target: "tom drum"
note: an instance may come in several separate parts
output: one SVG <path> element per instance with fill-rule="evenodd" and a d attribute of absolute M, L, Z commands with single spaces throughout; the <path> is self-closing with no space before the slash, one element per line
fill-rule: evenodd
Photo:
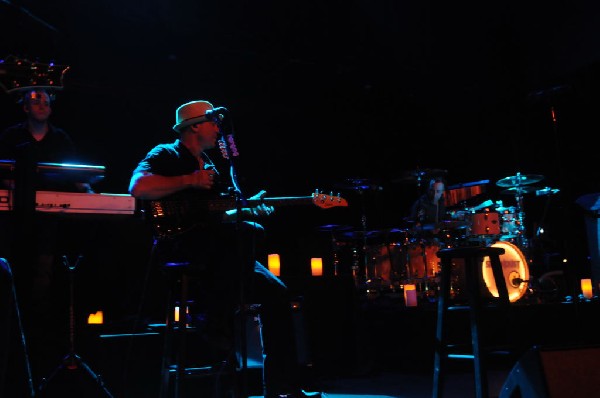
<path fill-rule="evenodd" d="M 440 248 L 439 244 L 435 242 L 422 243 L 414 242 L 408 245 L 406 249 L 407 263 L 408 261 L 407 279 L 432 278 L 438 274 L 440 270 L 440 260 L 436 253 Z"/>
<path fill-rule="evenodd" d="M 499 213 L 494 211 L 486 211 L 484 212 L 479 212 L 471 214 L 471 235 L 499 235 L 501 230 L 500 217 Z"/>

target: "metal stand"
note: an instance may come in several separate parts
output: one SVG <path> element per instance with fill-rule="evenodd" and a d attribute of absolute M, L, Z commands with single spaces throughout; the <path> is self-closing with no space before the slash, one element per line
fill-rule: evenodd
<path fill-rule="evenodd" d="M 8 364 L 8 360 L 9 352 L 8 348 L 9 342 L 12 312 L 15 311 L 19 335 L 24 357 L 27 379 L 27 384 L 29 397 L 34 397 L 35 393 L 31 368 L 24 330 L 21 320 L 21 316 L 17 299 L 16 289 L 12 272 L 9 262 L 4 258 L 0 258 L 0 280 L 2 288 L 1 290 L 6 291 L 6 296 L 2 295 L 2 299 L 9 305 L 6 309 L 6 321 L 4 333 L 1 336 L 7 345 L 5 352 L 0 347 L 0 395 L 2 392 L 6 382 L 6 372 Z M 10 289 L 4 288 L 5 280 L 10 284 Z M 5 279 L 3 274 L 8 275 Z"/>
<path fill-rule="evenodd" d="M 77 266 L 83 257 L 79 256 L 75 264 L 71 266 L 66 256 L 62 256 L 63 263 L 67 268 L 69 272 L 69 287 L 70 293 L 69 316 L 69 353 L 64 357 L 62 362 L 47 378 L 43 378 L 38 389 L 39 392 L 44 391 L 53 378 L 63 370 L 76 370 L 81 368 L 90 375 L 107 397 L 113 397 L 113 396 L 106 387 L 101 376 L 97 374 L 76 354 L 74 340 L 74 328 L 75 324 L 74 317 L 74 273 Z"/>

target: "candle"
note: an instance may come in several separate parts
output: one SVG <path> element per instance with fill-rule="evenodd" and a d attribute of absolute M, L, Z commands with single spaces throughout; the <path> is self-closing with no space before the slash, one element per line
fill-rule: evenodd
<path fill-rule="evenodd" d="M 279 254 L 268 254 L 268 269 L 276 276 L 280 276 L 280 259 Z"/>
<path fill-rule="evenodd" d="M 311 258 L 311 272 L 312 276 L 322 276 L 323 274 L 323 267 L 322 258 Z"/>
<path fill-rule="evenodd" d="M 89 314 L 88 319 L 88 324 L 103 324 L 103 311 L 98 311 L 95 313 Z"/>
<path fill-rule="evenodd" d="M 592 290 L 592 286 L 591 279 L 581 279 L 581 288 L 583 295 L 586 299 L 591 299 L 593 295 Z"/>
<path fill-rule="evenodd" d="M 404 293 L 405 305 L 408 307 L 412 307 L 417 306 L 417 298 L 416 285 L 414 284 L 405 284 L 404 287 Z"/>

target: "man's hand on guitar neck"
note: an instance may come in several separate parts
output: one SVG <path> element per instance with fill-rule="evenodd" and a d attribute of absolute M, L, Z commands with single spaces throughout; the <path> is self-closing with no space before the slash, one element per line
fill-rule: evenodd
<path fill-rule="evenodd" d="M 246 207 L 242 208 L 242 217 L 245 219 L 255 219 L 253 218 L 268 216 L 274 213 L 275 210 L 273 206 L 269 206 L 262 202 L 260 202 L 257 206 L 251 207 Z M 236 219 L 237 211 L 236 209 L 232 209 L 225 212 L 224 219 L 226 221 L 232 221 Z M 266 190 L 262 190 L 248 199 L 250 201 L 259 201 L 266 196 Z"/>

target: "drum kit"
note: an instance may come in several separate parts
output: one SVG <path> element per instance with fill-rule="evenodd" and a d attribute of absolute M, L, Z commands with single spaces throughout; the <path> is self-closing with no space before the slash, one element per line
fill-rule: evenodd
<path fill-rule="evenodd" d="M 445 247 L 482 245 L 503 247 L 506 253 L 501 258 L 511 302 L 521 299 L 530 289 L 527 257 L 528 243 L 525 225 L 524 196 L 546 190 L 531 185 L 544 179 L 543 175 L 531 174 L 518 173 L 496 181 L 496 186 L 503 189 L 500 194 L 514 196 L 515 206 L 504 207 L 501 201 L 487 200 L 475 206 L 466 206 L 467 201 L 481 194 L 489 180 L 460 184 L 448 187 L 446 192 L 448 219 L 434 225 L 417 226 L 405 219 L 403 227 L 372 230 L 367 229 L 366 216 L 363 208 L 360 230 L 347 225 L 322 225 L 318 230 L 330 234 L 332 255 L 335 274 L 351 273 L 357 286 L 371 292 L 393 291 L 407 283 L 421 284 L 421 291 L 429 296 L 430 291 L 435 289 L 440 266 L 437 251 Z M 489 261 L 482 261 L 482 272 L 490 295 L 497 296 L 497 289 L 493 281 Z M 420 183 L 431 175 L 426 172 L 420 171 L 403 175 L 399 182 L 411 181 Z M 363 193 L 380 187 L 361 178 L 350 187 Z M 455 284 L 460 285 L 460 279 Z"/>

